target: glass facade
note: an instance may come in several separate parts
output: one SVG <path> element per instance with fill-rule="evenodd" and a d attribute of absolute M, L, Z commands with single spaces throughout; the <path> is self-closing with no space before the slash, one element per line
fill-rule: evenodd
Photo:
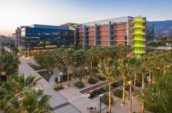
<path fill-rule="evenodd" d="M 39 52 L 48 50 L 52 50 L 58 47 L 58 46 L 65 45 L 73 45 L 74 41 L 74 32 L 73 30 L 69 30 L 67 27 L 55 26 L 36 25 L 34 25 L 34 26 L 30 26 L 22 27 L 20 30 L 18 27 L 17 33 L 21 33 L 19 34 L 17 34 L 18 43 L 21 43 L 17 45 L 19 45 L 25 48 L 25 50 L 30 52 L 32 54 L 39 51 Z"/>

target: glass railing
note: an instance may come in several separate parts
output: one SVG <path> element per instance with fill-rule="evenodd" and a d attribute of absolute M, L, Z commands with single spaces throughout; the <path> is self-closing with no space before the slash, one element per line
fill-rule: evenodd
<path fill-rule="evenodd" d="M 141 17 L 136 17 L 135 19 L 134 17 L 134 22 L 138 22 L 143 21 L 143 18 Z"/>
<path fill-rule="evenodd" d="M 143 41 L 145 39 L 141 38 L 134 38 L 135 41 Z"/>
<path fill-rule="evenodd" d="M 137 54 L 142 54 L 146 52 L 143 50 L 134 50 L 134 53 Z"/>
<path fill-rule="evenodd" d="M 140 28 L 141 29 L 145 27 L 141 25 L 134 25 L 133 28 L 138 28 L 139 29 Z"/>

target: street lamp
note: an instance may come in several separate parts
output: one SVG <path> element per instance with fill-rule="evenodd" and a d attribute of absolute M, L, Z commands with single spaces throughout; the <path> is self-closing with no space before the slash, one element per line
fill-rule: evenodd
<path fill-rule="evenodd" d="M 130 93 L 129 97 L 130 99 L 129 106 L 129 113 L 132 113 L 132 81 L 130 81 L 132 80 L 128 81 L 129 86 L 130 84 L 130 88 L 129 95 Z"/>
<path fill-rule="evenodd" d="M 58 81 L 60 84 L 61 87 L 61 78 L 63 74 L 61 71 L 59 74 L 61 76 L 58 76 Z"/>
<path fill-rule="evenodd" d="M 86 76 L 86 77 L 85 77 L 87 81 L 87 76 L 88 68 L 86 65 L 85 70 L 86 74 L 85 72 Z"/>
<path fill-rule="evenodd" d="M 101 99 L 104 95 L 105 94 L 100 94 L 99 97 L 99 113 L 101 113 Z"/>

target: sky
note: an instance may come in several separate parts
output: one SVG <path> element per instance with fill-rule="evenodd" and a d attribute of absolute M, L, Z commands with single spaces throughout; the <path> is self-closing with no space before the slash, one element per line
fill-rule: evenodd
<path fill-rule="evenodd" d="M 0 35 L 7 35 L 11 34 L 15 32 L 16 27 L 24 25 L 41 24 L 56 25 L 60 25 L 68 22 L 81 23 L 92 21 L 118 17 L 127 16 L 143 16 L 147 17 L 147 20 L 151 21 L 172 20 L 172 0 L 0 0 Z"/>

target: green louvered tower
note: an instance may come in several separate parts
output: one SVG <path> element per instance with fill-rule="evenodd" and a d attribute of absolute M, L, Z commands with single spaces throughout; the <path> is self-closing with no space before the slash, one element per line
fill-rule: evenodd
<path fill-rule="evenodd" d="M 133 42 L 134 46 L 133 44 L 134 48 L 134 54 L 139 57 L 140 56 L 145 53 L 145 27 L 146 29 L 145 25 L 146 26 L 145 22 L 146 24 L 146 19 L 142 17 L 135 17 L 133 20 Z"/>

